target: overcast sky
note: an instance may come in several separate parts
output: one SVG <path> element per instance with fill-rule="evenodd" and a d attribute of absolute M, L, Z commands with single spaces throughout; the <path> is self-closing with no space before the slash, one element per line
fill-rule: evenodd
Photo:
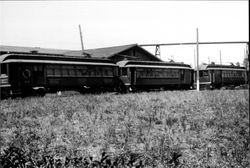
<path fill-rule="evenodd" d="M 144 1 L 52 1 L 20 1 L 0 1 L 0 45 L 6 45 L 36 47 L 64 49 L 73 49 L 80 50 L 81 46 L 78 25 L 81 24 L 85 49 L 97 48 L 131 44 L 135 43 L 140 44 L 163 43 L 196 42 L 196 28 L 199 28 L 199 42 L 222 41 L 249 41 L 249 30 L 248 1 Z M 201 62 L 215 61 L 219 63 L 220 50 L 222 57 L 222 62 L 226 63 L 233 62 L 242 62 L 244 58 L 245 45 L 200 45 L 200 58 Z M 192 65 L 194 61 L 194 52 L 195 46 L 169 46 L 167 47 L 161 46 L 161 58 L 166 61 L 172 58 L 176 61 L 181 61 Z M 150 52 L 154 53 L 154 47 L 146 47 Z"/>

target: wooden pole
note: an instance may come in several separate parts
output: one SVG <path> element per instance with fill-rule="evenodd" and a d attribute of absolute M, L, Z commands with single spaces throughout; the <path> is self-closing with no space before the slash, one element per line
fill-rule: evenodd
<path fill-rule="evenodd" d="M 84 52 L 84 48 L 82 36 L 81 25 L 79 24 L 80 37 L 81 41 L 82 52 Z"/>
<path fill-rule="evenodd" d="M 248 60 L 248 67 L 249 65 L 249 60 L 250 62 L 249 55 L 249 41 L 246 45 L 246 53 Z M 249 138 L 248 145 L 250 142 L 250 103 L 249 106 L 248 112 L 249 118 Z M 250 76 L 248 71 L 248 77 L 247 77 L 249 81 Z M 250 93 L 250 89 L 248 89 L 249 95 Z M 248 84 L 249 86 L 249 83 Z"/>
<path fill-rule="evenodd" d="M 196 58 L 195 52 L 196 52 L 194 48 L 194 68 L 195 70 Z"/>
<path fill-rule="evenodd" d="M 220 51 L 220 65 L 222 65 L 222 61 L 221 54 L 221 49 Z"/>
<path fill-rule="evenodd" d="M 197 49 L 196 48 L 197 55 L 196 53 L 197 57 L 197 91 L 201 90 L 200 89 L 199 80 L 199 38 L 198 34 L 199 36 L 198 27 L 196 30 L 197 37 L 197 41 L 196 45 Z"/>

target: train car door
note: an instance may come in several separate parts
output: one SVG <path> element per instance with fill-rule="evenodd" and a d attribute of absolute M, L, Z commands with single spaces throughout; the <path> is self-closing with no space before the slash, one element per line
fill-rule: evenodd
<path fill-rule="evenodd" d="M 9 82 L 11 85 L 11 90 L 13 93 L 14 94 L 18 93 L 19 91 L 20 93 L 21 81 L 21 77 L 22 79 L 21 72 L 21 68 L 20 63 L 10 63 L 9 66 Z"/>
<path fill-rule="evenodd" d="M 132 85 L 136 85 L 136 71 L 134 67 L 131 67 L 130 69 L 130 73 L 131 83 Z"/>
<path fill-rule="evenodd" d="M 45 76 L 44 65 L 40 64 L 35 64 L 33 67 L 33 80 L 32 82 L 34 86 L 41 86 L 45 84 Z"/>
<path fill-rule="evenodd" d="M 185 71 L 182 69 L 180 70 L 181 74 L 180 72 L 181 77 L 180 75 L 181 82 L 179 83 L 184 84 L 185 82 Z"/>
<path fill-rule="evenodd" d="M 213 70 L 209 70 L 208 73 L 209 73 L 209 77 L 211 84 L 215 81 L 213 81 L 214 77 L 214 73 Z"/>
<path fill-rule="evenodd" d="M 222 71 L 220 70 L 214 70 L 214 84 L 218 86 L 221 85 L 222 81 Z"/>

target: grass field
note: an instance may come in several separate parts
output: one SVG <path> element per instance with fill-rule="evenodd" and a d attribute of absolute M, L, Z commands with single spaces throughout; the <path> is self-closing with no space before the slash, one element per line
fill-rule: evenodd
<path fill-rule="evenodd" d="M 148 167 L 249 167 L 250 153 L 249 138 L 249 97 L 248 90 L 215 90 L 213 91 L 178 91 L 148 92 L 129 94 L 118 94 L 108 93 L 96 95 L 77 95 L 69 94 L 65 96 L 47 95 L 43 97 L 38 97 L 10 100 L 4 100 L 0 102 L 0 134 L 1 160 L 2 165 L 12 164 L 16 159 L 16 163 L 36 167 L 40 167 L 52 164 L 56 167 L 89 167 L 109 165 Z"/>

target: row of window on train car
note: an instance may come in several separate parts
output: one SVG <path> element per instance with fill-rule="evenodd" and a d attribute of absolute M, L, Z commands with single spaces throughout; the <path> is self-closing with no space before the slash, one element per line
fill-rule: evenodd
<path fill-rule="evenodd" d="M 180 72 L 183 73 L 184 73 L 184 71 L 191 73 L 190 72 L 189 70 L 184 70 L 180 71 L 179 69 L 173 69 L 155 68 L 137 68 L 136 71 L 137 78 L 148 78 L 152 77 L 167 78 L 179 78 L 180 76 Z M 128 72 L 127 69 L 128 68 L 122 68 L 121 72 L 122 76 L 126 76 Z"/>
<path fill-rule="evenodd" d="M 140 68 L 142 69 L 137 69 L 137 77 L 140 78 L 156 77 L 163 78 L 179 78 L 180 74 L 180 70 L 176 69 L 154 69 L 152 68 L 148 69 L 144 69 Z"/>
<path fill-rule="evenodd" d="M 233 77 L 245 77 L 245 75 L 243 71 L 222 71 L 222 77 L 228 78 Z"/>
<path fill-rule="evenodd" d="M 242 71 L 222 71 L 222 77 L 227 77 L 225 78 L 230 77 L 244 77 L 244 72 Z M 199 74 L 200 77 L 208 77 L 209 75 L 208 71 L 200 71 Z M 215 71 L 218 72 L 220 71 Z M 218 74 L 217 72 L 216 74 Z"/>
<path fill-rule="evenodd" d="M 57 65 L 50 65 L 52 66 L 47 66 L 46 71 L 47 76 L 52 77 L 64 77 L 68 76 L 73 77 L 92 76 L 97 77 L 112 77 L 114 74 L 114 70 L 112 67 L 100 66 L 97 67 L 93 66 L 80 66 L 62 65 L 63 66 Z"/>

